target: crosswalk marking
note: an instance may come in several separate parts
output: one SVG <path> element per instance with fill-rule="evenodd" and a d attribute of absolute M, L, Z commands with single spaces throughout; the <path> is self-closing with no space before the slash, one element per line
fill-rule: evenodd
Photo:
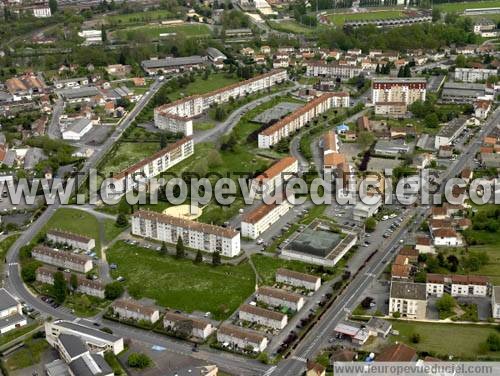
<path fill-rule="evenodd" d="M 307 361 L 307 359 L 302 357 L 294 356 L 292 356 L 292 359 L 300 361 L 306 363 Z"/>
<path fill-rule="evenodd" d="M 263 376 L 270 376 L 274 371 L 277 367 L 278 366 L 273 366 L 264 373 Z"/>

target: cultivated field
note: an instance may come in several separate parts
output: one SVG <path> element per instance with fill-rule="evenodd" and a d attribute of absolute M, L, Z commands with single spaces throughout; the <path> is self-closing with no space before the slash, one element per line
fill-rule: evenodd
<path fill-rule="evenodd" d="M 481 8 L 500 7 L 500 2 L 497 0 L 492 0 L 488 1 L 475 1 L 467 2 L 451 3 L 435 4 L 434 7 L 446 12 L 462 12 L 466 9 L 475 8 Z"/>

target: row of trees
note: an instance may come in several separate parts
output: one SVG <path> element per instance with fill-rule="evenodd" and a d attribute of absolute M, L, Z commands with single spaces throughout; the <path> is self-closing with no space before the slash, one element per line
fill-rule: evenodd
<path fill-rule="evenodd" d="M 182 237 L 179 236 L 177 240 L 176 247 L 176 258 L 182 259 L 187 257 L 186 249 Z M 212 265 L 216 266 L 221 265 L 221 256 L 219 251 L 217 251 L 212 253 Z M 198 250 L 193 262 L 198 264 L 203 262 L 203 255 L 201 251 L 202 250 Z M 162 254 L 167 255 L 168 253 L 168 247 L 164 241 L 161 246 L 160 251 Z"/>

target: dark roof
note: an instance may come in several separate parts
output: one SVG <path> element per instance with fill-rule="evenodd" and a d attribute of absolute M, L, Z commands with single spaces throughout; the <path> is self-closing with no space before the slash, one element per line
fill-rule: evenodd
<path fill-rule="evenodd" d="M 423 283 L 403 282 L 399 282 L 393 281 L 391 284 L 391 288 L 390 297 L 393 298 L 409 299 L 416 300 L 426 300 L 426 285 Z"/>
<path fill-rule="evenodd" d="M 4 328 L 4 327 L 19 323 L 24 320 L 25 320 L 25 317 L 20 314 L 17 314 L 16 312 L 16 314 L 5 317 L 1 319 L 0 320 L 0 328 Z"/>
<path fill-rule="evenodd" d="M 155 68 L 172 67 L 178 66 L 189 65 L 201 64 L 205 62 L 207 58 L 197 55 L 192 55 L 194 56 L 173 58 L 171 57 L 162 59 L 150 60 L 145 60 L 141 62 L 142 66 L 147 69 Z"/>
<path fill-rule="evenodd" d="M 409 362 L 415 360 L 417 355 L 416 350 L 404 344 L 400 343 L 398 344 L 392 345 L 388 347 L 377 357 L 376 356 L 376 361 L 397 362 Z"/>
<path fill-rule="evenodd" d="M 10 308 L 14 306 L 17 306 L 18 302 L 6 289 L 2 288 L 0 290 L 0 311 Z"/>
<path fill-rule="evenodd" d="M 88 350 L 82 340 L 78 337 L 74 335 L 67 334 L 61 333 L 58 338 L 64 348 L 71 358 L 74 358 L 88 351 Z"/>
<path fill-rule="evenodd" d="M 73 374 L 80 376 L 92 376 L 107 375 L 113 372 L 110 367 L 101 355 L 97 354 L 89 354 L 80 357 L 69 363 L 69 366 Z"/>
<path fill-rule="evenodd" d="M 115 342 L 119 340 L 120 338 L 114 335 L 83 325 L 64 320 L 60 320 L 55 322 L 56 325 L 72 330 L 76 331 L 88 336 L 91 336 L 102 339 L 102 340 Z"/>

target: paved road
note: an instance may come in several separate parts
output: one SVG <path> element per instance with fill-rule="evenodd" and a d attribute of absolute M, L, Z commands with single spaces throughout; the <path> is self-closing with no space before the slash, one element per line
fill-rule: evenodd
<path fill-rule="evenodd" d="M 60 116 L 62 115 L 64 108 L 64 102 L 61 98 L 57 98 L 54 105 L 52 112 L 52 116 L 48 127 L 48 132 L 47 132 L 50 139 L 57 139 L 61 138 L 61 134 L 59 122 Z"/>
<path fill-rule="evenodd" d="M 285 95 L 302 87 L 294 81 L 294 86 L 272 94 L 254 100 L 240 107 L 231 113 L 227 119 L 219 124 L 215 127 L 209 130 L 195 133 L 193 137 L 195 143 L 206 142 L 214 142 L 221 139 L 222 136 L 232 130 L 238 123 L 243 115 L 244 115 L 249 111 L 262 104 L 276 97 Z"/>

